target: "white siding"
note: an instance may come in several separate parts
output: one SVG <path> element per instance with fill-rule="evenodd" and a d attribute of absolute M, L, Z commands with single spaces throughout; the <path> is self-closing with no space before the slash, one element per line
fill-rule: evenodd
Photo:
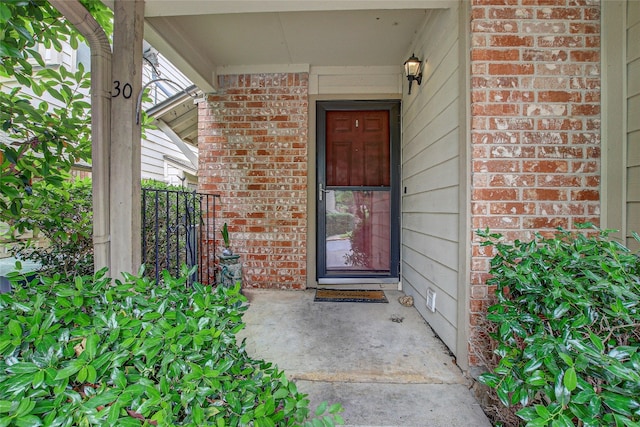
<path fill-rule="evenodd" d="M 141 170 L 143 179 L 152 179 L 178 185 L 181 181 L 176 177 L 185 175 L 182 172 L 177 172 L 175 167 L 171 167 L 165 159 L 166 155 L 182 160 L 188 164 L 188 160 L 176 146 L 164 133 L 156 129 L 146 130 L 146 138 L 142 140 Z M 197 152 L 194 146 L 193 151 Z"/>
<path fill-rule="evenodd" d="M 402 278 L 404 291 L 415 298 L 415 306 L 454 354 L 458 354 L 457 343 L 458 294 L 460 238 L 459 234 L 460 146 L 462 139 L 459 127 L 459 70 L 458 9 L 432 10 L 427 16 L 423 30 L 417 37 L 412 53 L 425 61 L 422 84 L 418 86 L 414 82 L 411 95 L 407 95 L 407 86 L 405 82 L 403 102 L 402 171 L 404 192 L 402 202 Z M 427 287 L 436 292 L 436 313 L 432 312 L 426 308 Z"/>
<path fill-rule="evenodd" d="M 398 93 L 402 88 L 401 75 L 402 72 L 400 64 L 396 67 L 389 66 L 369 67 L 311 67 L 309 78 L 309 93 L 312 95 L 343 94 L 347 93 L 358 94 L 383 93 Z"/>
<path fill-rule="evenodd" d="M 627 245 L 635 250 L 640 249 L 640 245 L 631 236 L 631 231 L 640 232 L 640 1 L 627 1 L 627 91 L 626 95 L 627 107 L 627 228 Z"/>

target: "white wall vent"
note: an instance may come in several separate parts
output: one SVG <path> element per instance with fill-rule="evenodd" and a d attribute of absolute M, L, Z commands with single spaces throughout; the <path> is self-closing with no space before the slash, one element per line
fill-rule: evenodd
<path fill-rule="evenodd" d="M 435 312 L 436 310 L 436 295 L 435 291 L 431 288 L 427 288 L 426 302 L 426 306 L 431 312 Z"/>

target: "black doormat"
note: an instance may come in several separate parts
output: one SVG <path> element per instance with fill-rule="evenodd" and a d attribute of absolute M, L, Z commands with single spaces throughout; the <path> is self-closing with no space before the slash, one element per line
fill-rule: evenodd
<path fill-rule="evenodd" d="M 382 290 L 347 290 L 325 289 L 317 289 L 315 296 L 314 301 L 319 302 L 354 302 L 377 303 L 388 303 L 386 296 Z"/>

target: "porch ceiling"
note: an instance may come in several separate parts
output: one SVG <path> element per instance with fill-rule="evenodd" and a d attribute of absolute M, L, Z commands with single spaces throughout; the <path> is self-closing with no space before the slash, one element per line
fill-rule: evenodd
<path fill-rule="evenodd" d="M 430 9 L 450 6 L 452 1 L 424 0 L 317 1 L 313 0 L 279 1 L 220 0 L 190 1 L 145 0 L 145 38 L 188 76 L 204 91 L 215 90 L 215 74 L 230 69 L 267 70 L 295 66 L 401 66 L 415 36 Z"/>

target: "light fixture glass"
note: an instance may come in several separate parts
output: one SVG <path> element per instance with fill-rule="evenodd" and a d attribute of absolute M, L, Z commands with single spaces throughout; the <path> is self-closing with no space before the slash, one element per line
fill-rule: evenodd
<path fill-rule="evenodd" d="M 408 94 L 411 94 L 411 89 L 413 81 L 416 81 L 420 86 L 422 78 L 422 61 L 413 54 L 404 64 L 405 73 L 409 82 L 409 89 Z"/>

